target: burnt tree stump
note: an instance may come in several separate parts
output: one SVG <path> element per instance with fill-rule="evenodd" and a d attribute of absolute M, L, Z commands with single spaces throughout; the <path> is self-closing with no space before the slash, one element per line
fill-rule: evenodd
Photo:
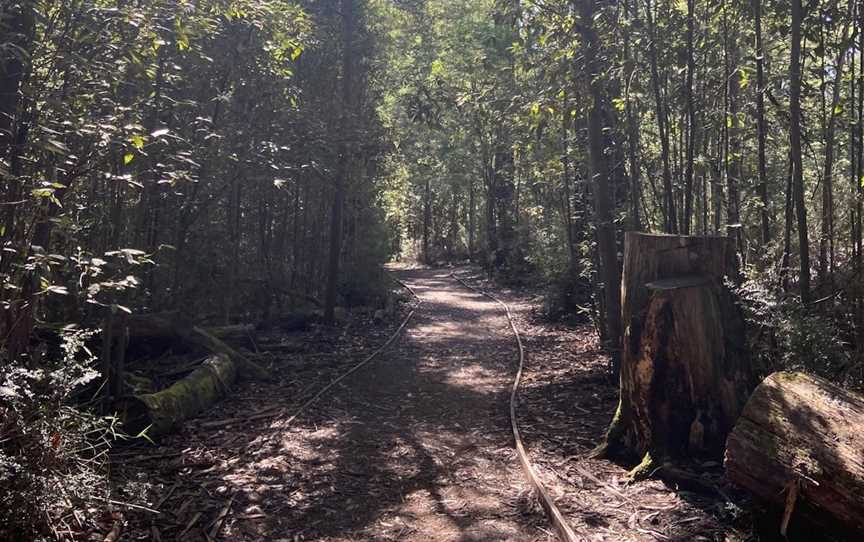
<path fill-rule="evenodd" d="M 799 373 L 782 372 L 771 375 L 754 392 L 728 439 L 725 461 L 726 475 L 729 480 L 765 501 L 787 507 L 787 520 L 792 508 L 823 522 L 827 513 L 841 524 L 857 530 L 864 530 L 864 432 L 864 397 L 845 390 L 823 379 Z"/>
<path fill-rule="evenodd" d="M 737 273 L 733 241 L 723 237 L 697 237 L 627 233 L 625 245 L 625 260 L 622 284 L 622 310 L 624 333 L 619 406 L 599 453 L 605 456 L 625 461 L 643 461 L 632 474 L 638 477 L 651 471 L 659 461 L 689 457 L 721 459 L 725 441 L 753 388 L 743 317 L 724 281 Z"/>

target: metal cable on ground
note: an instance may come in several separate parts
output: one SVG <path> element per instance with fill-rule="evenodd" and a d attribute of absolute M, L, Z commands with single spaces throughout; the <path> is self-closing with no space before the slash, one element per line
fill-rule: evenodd
<path fill-rule="evenodd" d="M 490 299 L 500 305 L 505 311 L 511 328 L 517 340 L 519 355 L 519 362 L 518 369 L 510 395 L 510 415 L 511 427 L 515 442 L 515 448 L 524 472 L 533 488 L 539 496 L 541 504 L 563 542 L 583 542 L 583 538 L 577 536 L 567 522 L 562 513 L 540 480 L 530 461 L 519 431 L 516 415 L 516 405 L 518 393 L 523 374 L 525 358 L 525 350 L 522 340 L 511 311 L 508 305 L 493 295 L 471 285 L 452 272 L 450 276 L 467 288 Z"/>
<path fill-rule="evenodd" d="M 377 349 L 362 361 L 340 376 L 331 382 L 310 399 L 303 404 L 286 420 L 285 425 L 289 425 L 309 407 L 315 403 L 327 392 L 343 380 L 368 364 L 381 353 L 397 340 L 416 312 L 416 309 L 412 309 L 397 329 L 384 344 Z M 414 290 L 408 285 L 395 277 L 391 277 L 395 281 L 411 293 L 418 301 L 422 302 Z"/>

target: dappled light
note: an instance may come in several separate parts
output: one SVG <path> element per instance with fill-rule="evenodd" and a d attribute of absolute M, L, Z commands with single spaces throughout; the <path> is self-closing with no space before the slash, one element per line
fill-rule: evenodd
<path fill-rule="evenodd" d="M 864 82 L 864 0 L 0 0 L 0 542 L 748 542 L 864 540 Z"/>

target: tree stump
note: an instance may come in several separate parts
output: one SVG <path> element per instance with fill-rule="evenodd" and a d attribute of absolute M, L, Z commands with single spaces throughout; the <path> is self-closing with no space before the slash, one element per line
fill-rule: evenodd
<path fill-rule="evenodd" d="M 753 386 L 745 340 L 743 316 L 723 281 L 737 272 L 731 239 L 720 237 L 692 237 L 627 233 L 625 247 L 625 263 L 622 286 L 624 336 L 619 406 L 600 451 L 602 455 L 625 461 L 644 460 L 633 476 L 648 472 L 657 461 L 692 456 L 715 459 L 722 457 L 723 445 Z"/>
<path fill-rule="evenodd" d="M 847 527 L 864 531 L 864 432 L 864 397 L 849 392 L 823 379 L 799 373 L 781 373 L 772 374 L 754 392 L 728 439 L 725 459 L 726 475 L 729 480 L 769 503 L 786 504 L 788 514 L 791 506 L 821 520 L 828 514 Z"/>

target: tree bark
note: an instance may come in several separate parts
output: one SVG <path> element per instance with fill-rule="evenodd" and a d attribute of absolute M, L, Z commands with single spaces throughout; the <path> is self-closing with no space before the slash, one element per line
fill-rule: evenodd
<path fill-rule="evenodd" d="M 770 202 L 767 181 L 766 148 L 767 130 L 765 117 L 764 94 L 766 90 L 765 85 L 764 62 L 765 53 L 762 32 L 762 0 L 753 0 L 753 7 L 755 23 L 757 88 L 756 93 L 757 136 L 758 144 L 758 191 L 761 202 L 760 214 L 761 226 L 761 240 L 763 245 L 767 245 L 771 241 L 770 222 Z"/>
<path fill-rule="evenodd" d="M 688 0 L 687 5 L 687 54 L 686 99 L 688 130 L 688 136 L 686 144 L 686 152 L 684 198 L 684 207 L 682 233 L 689 235 L 691 231 L 691 225 L 693 202 L 694 161 L 697 142 L 697 135 L 696 116 L 693 92 L 693 83 L 695 68 L 694 39 L 695 27 L 695 0 Z"/>
<path fill-rule="evenodd" d="M 678 229 L 676 219 L 677 215 L 673 190 L 670 162 L 670 144 L 668 130 L 668 123 L 664 98 L 662 94 L 658 65 L 656 45 L 657 39 L 655 22 L 651 0 L 646 0 L 646 15 L 649 32 L 649 55 L 652 86 L 654 95 L 657 119 L 661 148 L 661 158 L 663 170 L 663 181 L 665 228 L 666 233 L 677 233 Z"/>
<path fill-rule="evenodd" d="M 844 525 L 860 530 L 864 528 L 864 467 L 861 452 L 864 448 L 864 434 L 859 430 L 864 424 L 864 398 L 820 378 L 799 373 L 781 373 L 772 374 L 754 392 L 728 439 L 725 460 L 727 478 L 767 502 L 783 505 L 791 488 L 796 487 L 798 503 L 795 508 L 822 520 L 828 514 Z"/>
<path fill-rule="evenodd" d="M 584 0 L 579 3 L 581 23 L 580 29 L 585 50 L 585 61 L 589 82 L 591 101 L 588 117 L 589 154 L 594 181 L 593 186 L 599 255 L 604 286 L 606 321 L 606 334 L 612 355 L 612 373 L 617 376 L 620 370 L 620 354 L 622 330 L 621 325 L 620 271 L 614 221 L 613 220 L 614 203 L 610 188 L 612 183 L 613 169 L 609 163 L 605 152 L 606 148 L 604 130 L 614 130 L 614 126 L 604 126 L 604 108 L 608 107 L 606 90 L 601 75 L 599 54 L 600 44 L 594 25 L 596 4 L 594 0 Z"/>
<path fill-rule="evenodd" d="M 337 175 L 335 180 L 330 225 L 330 241 L 328 274 L 324 304 L 324 319 L 326 324 L 331 325 L 335 323 L 335 312 L 339 282 L 343 229 L 343 210 L 346 190 L 348 186 L 347 178 L 349 174 L 350 162 L 349 155 L 351 144 L 348 140 L 352 133 L 352 123 L 354 59 L 353 49 L 354 29 L 354 0 L 342 0 L 341 5 L 343 50 L 342 55 L 342 113 L 341 117 L 342 131 Z"/>
<path fill-rule="evenodd" d="M 723 285 L 724 278 L 736 275 L 735 244 L 726 237 L 689 237 L 626 233 L 623 290 L 624 345 L 620 385 L 620 403 L 600 452 L 606 456 L 627 461 L 647 458 L 644 468 L 654 461 L 685 456 L 720 457 L 723 443 L 751 389 L 743 318 L 730 293 Z"/>
<path fill-rule="evenodd" d="M 804 189 L 801 135 L 801 124 L 802 120 L 801 107 L 801 61 L 802 23 L 803 13 L 801 0 L 791 0 L 791 12 L 792 16 L 791 31 L 791 55 L 789 71 L 790 85 L 790 150 L 792 165 L 792 184 L 794 205 L 797 217 L 797 224 L 799 244 L 799 286 L 802 304 L 807 304 L 810 300 L 810 265 L 809 242 L 807 226 L 807 214 Z"/>

